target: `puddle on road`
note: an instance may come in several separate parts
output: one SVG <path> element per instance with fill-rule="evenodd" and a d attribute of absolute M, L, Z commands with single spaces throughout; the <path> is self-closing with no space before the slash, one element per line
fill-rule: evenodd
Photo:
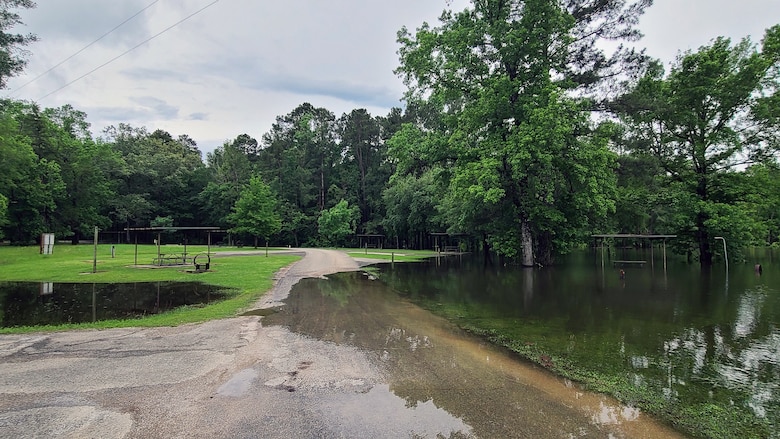
<path fill-rule="evenodd" d="M 239 397 L 245 394 L 249 389 L 258 376 L 257 370 L 249 369 L 244 369 L 237 373 L 221 386 L 217 389 L 217 394 L 224 396 L 235 397 Z"/>
<path fill-rule="evenodd" d="M 366 352 L 386 371 L 388 393 L 380 386 L 373 387 L 366 398 L 358 398 L 356 404 L 372 404 L 378 417 L 400 397 L 404 402 L 403 409 L 394 409 L 397 417 L 399 410 L 408 410 L 413 419 L 418 419 L 428 428 L 448 436 L 453 431 L 469 432 L 477 438 L 518 437 L 554 438 L 567 437 L 673 438 L 682 436 L 638 411 L 606 396 L 585 391 L 575 384 L 552 375 L 545 370 L 518 360 L 505 352 L 460 330 L 445 320 L 403 300 L 381 282 L 372 282 L 359 273 L 344 273 L 330 276 L 328 280 L 304 279 L 295 286 L 279 312 L 264 318 L 263 326 L 282 325 L 291 330 L 320 340 L 355 346 Z M 449 418 L 447 428 L 457 425 L 457 430 L 434 426 L 437 418 L 427 411 L 446 413 Z"/>
<path fill-rule="evenodd" d="M 323 413 L 326 423 L 331 426 L 339 426 L 345 432 L 359 432 L 367 426 L 384 426 L 383 437 L 438 438 L 475 438 L 471 427 L 430 400 L 410 406 L 407 401 L 395 394 L 387 384 L 380 384 L 372 387 L 368 392 L 342 396 L 330 405 Z"/>
<path fill-rule="evenodd" d="M 278 312 L 278 308 L 261 308 L 249 310 L 239 315 L 241 316 L 268 316 Z"/>

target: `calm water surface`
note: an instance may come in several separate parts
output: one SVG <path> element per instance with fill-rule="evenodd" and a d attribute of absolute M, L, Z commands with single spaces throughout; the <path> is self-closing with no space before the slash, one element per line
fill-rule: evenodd
<path fill-rule="evenodd" d="M 383 266 L 381 278 L 402 294 L 429 307 L 443 306 L 463 310 L 464 321 L 478 326 L 506 329 L 522 342 L 558 346 L 561 353 L 588 368 L 625 374 L 637 385 L 642 385 L 663 393 L 666 397 L 699 404 L 715 401 L 748 411 L 757 417 L 767 419 L 776 431 L 780 424 L 780 265 L 770 253 L 750 254 L 750 264 L 732 264 L 727 277 L 723 265 L 703 273 L 698 266 L 670 259 L 665 270 L 660 253 L 624 252 L 617 258 L 649 261 L 645 266 L 614 267 L 606 255 L 603 266 L 600 253 L 585 253 L 572 256 L 556 267 L 532 270 L 512 267 L 484 267 L 481 261 L 458 257 L 434 259 L 425 263 Z M 754 262 L 762 263 L 763 274 L 754 273 Z M 621 279 L 620 267 L 626 272 Z"/>
<path fill-rule="evenodd" d="M 12 282 L 11 282 L 0 282 L 0 327 L 48 325 L 89 322 L 101 320 L 134 318 L 164 312 L 181 306 L 213 302 L 225 298 L 226 292 L 224 288 L 204 284 L 197 282 L 153 282 L 117 284 Z"/>
<path fill-rule="evenodd" d="M 476 337 L 464 332 L 448 321 L 400 297 L 384 283 L 358 272 L 329 275 L 327 279 L 304 279 L 294 286 L 279 311 L 262 318 L 263 327 L 282 325 L 294 332 L 325 342 L 358 347 L 373 362 L 382 378 L 374 387 L 360 379 L 352 383 L 366 386 L 366 392 L 347 392 L 324 408 L 314 409 L 334 417 L 333 425 L 348 425 L 350 434 L 323 433 L 323 437 L 355 437 L 355 432 L 365 431 L 360 437 L 417 438 L 526 438 L 541 439 L 580 438 L 678 438 L 682 436 L 634 408 L 624 405 L 605 395 L 585 391 L 575 383 L 556 376 Z M 378 425 L 387 424 L 385 432 L 366 431 L 363 424 Z M 344 357 L 339 360 L 348 363 L 352 359 Z"/>

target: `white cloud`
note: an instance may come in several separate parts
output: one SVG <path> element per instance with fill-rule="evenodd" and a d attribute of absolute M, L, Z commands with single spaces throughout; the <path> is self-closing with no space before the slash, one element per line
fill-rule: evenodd
<path fill-rule="evenodd" d="M 244 132 L 259 139 L 277 118 L 305 102 L 331 110 L 338 116 L 355 108 L 365 108 L 375 115 L 385 115 L 391 106 L 399 106 L 404 87 L 393 71 L 398 65 L 396 33 L 403 25 L 413 30 L 426 21 L 434 25 L 441 12 L 449 3 L 445 0 L 415 0 L 377 1 L 355 0 L 261 2 L 254 0 L 220 0 L 199 14 L 91 74 L 40 101 L 41 106 L 52 107 L 68 104 L 86 112 L 97 134 L 103 127 L 122 122 L 191 136 L 206 151 Z M 21 11 L 26 27 L 15 30 L 38 34 L 40 41 L 28 47 L 32 54 L 24 76 L 11 80 L 6 95 L 34 101 L 119 55 L 208 4 L 214 0 L 124 0 L 120 2 L 97 0 L 41 1 L 35 10 Z M 649 54 L 669 62 L 679 50 L 695 49 L 720 34 L 737 38 L 751 34 L 757 42 L 762 31 L 780 16 L 780 3 L 776 0 L 658 0 L 639 24 L 647 36 L 638 45 L 647 47 Z M 16 92 L 18 87 L 80 49 L 127 18 L 151 4 L 147 10 L 112 34 L 45 76 Z M 452 10 L 461 10 L 469 3 L 465 0 L 450 1 Z"/>

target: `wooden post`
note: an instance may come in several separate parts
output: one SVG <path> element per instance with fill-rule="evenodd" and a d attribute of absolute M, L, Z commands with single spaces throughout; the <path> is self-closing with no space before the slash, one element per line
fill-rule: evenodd
<path fill-rule="evenodd" d="M 138 238 L 137 233 L 135 233 L 134 238 L 135 240 L 134 265 L 138 265 L 137 261 L 138 253 Z"/>
<path fill-rule="evenodd" d="M 99 230 L 97 226 L 95 226 L 94 229 L 94 233 L 93 244 L 94 248 L 93 255 L 93 273 L 96 273 L 97 256 L 98 236 L 98 230 Z"/>

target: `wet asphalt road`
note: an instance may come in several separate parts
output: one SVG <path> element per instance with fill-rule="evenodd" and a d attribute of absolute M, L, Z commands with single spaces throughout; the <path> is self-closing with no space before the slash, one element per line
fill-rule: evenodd
<path fill-rule="evenodd" d="M 361 274 L 338 275 L 326 282 L 304 279 L 288 297 L 291 287 L 301 279 L 358 269 L 358 263 L 339 251 L 307 250 L 305 258 L 283 272 L 274 290 L 257 303 L 259 307 L 279 307 L 282 311 L 267 317 L 248 316 L 174 328 L 150 328 L 0 336 L 0 437 L 131 438 L 422 438 L 498 437 L 539 438 L 593 437 L 675 437 L 674 433 L 643 415 L 602 395 L 590 394 L 535 367 L 517 361 L 414 306 L 389 296 L 379 283 L 366 280 Z"/>

